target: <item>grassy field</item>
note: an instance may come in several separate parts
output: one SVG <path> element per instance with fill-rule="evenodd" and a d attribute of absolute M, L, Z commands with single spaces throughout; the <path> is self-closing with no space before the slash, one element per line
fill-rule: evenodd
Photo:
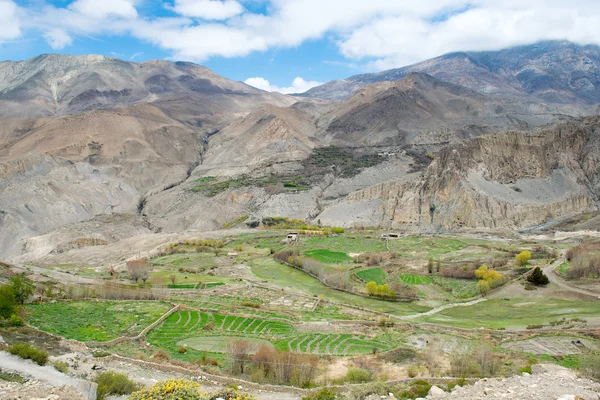
<path fill-rule="evenodd" d="M 316 279 L 311 277 L 303 272 L 288 266 L 283 265 L 271 258 L 264 258 L 253 260 L 249 264 L 252 272 L 255 276 L 270 283 L 274 283 L 284 288 L 289 289 L 310 295 L 322 295 L 325 299 L 369 308 L 375 310 L 394 314 L 395 315 L 409 315 L 430 310 L 431 307 L 423 306 L 413 303 L 409 303 L 391 302 L 362 297 L 329 288 Z"/>
<path fill-rule="evenodd" d="M 327 249 L 316 249 L 303 252 L 303 255 L 317 260 L 325 263 L 332 264 L 339 264 L 352 261 L 352 258 L 348 254 L 341 252 L 332 251 Z"/>
<path fill-rule="evenodd" d="M 437 260 L 440 256 L 460 250 L 469 245 L 461 240 L 442 237 L 432 237 L 410 236 L 408 237 L 388 241 L 389 245 L 391 251 L 400 253 L 400 255 L 411 255 L 426 258 L 432 257 Z"/>
<path fill-rule="evenodd" d="M 152 259 L 152 266 L 171 266 L 179 268 L 192 268 L 201 270 L 216 266 L 216 258 L 214 253 L 208 253 L 205 252 L 201 253 L 195 253 L 173 254 Z"/>
<path fill-rule="evenodd" d="M 529 325 L 546 324 L 551 321 L 557 321 L 564 317 L 567 319 L 578 318 L 586 319 L 591 317 L 600 319 L 600 302 L 592 302 L 580 300 L 568 300 L 545 297 L 534 297 L 534 298 L 492 299 L 467 307 L 458 307 L 449 309 L 436 314 L 418 318 L 414 321 L 442 324 L 466 328 L 523 328 Z"/>
<path fill-rule="evenodd" d="M 357 276 L 367 282 L 375 281 L 378 285 L 384 284 L 387 277 L 387 273 L 383 269 L 379 268 L 373 268 L 371 269 L 363 270 L 356 272 Z"/>
<path fill-rule="evenodd" d="M 423 285 L 429 284 L 433 283 L 431 277 L 420 275 L 412 275 L 408 274 L 410 275 L 400 275 L 399 278 L 405 283 L 409 285 Z"/>
<path fill-rule="evenodd" d="M 44 331 L 62 336 L 66 338 L 82 341 L 108 341 L 120 336 L 131 336 L 138 333 L 168 311 L 170 305 L 160 302 L 81 302 L 59 302 L 36 305 L 32 304 L 27 306 L 30 324 Z"/>
<path fill-rule="evenodd" d="M 566 277 L 571 265 L 571 263 L 570 261 L 566 261 L 556 268 L 555 272 L 561 276 L 564 277 Z"/>
<path fill-rule="evenodd" d="M 453 297 L 459 299 L 465 299 L 477 296 L 481 293 L 478 288 L 478 284 L 477 280 L 461 279 L 450 278 L 438 276 L 432 277 L 433 283 L 442 288 L 442 289 Z"/>
<path fill-rule="evenodd" d="M 181 272 L 175 269 L 160 269 L 152 272 L 151 277 L 152 282 L 164 285 L 172 285 L 171 276 L 175 276 L 175 285 L 194 285 L 199 283 L 218 282 L 224 284 L 233 282 L 235 279 L 228 277 L 207 275 L 205 274 Z"/>

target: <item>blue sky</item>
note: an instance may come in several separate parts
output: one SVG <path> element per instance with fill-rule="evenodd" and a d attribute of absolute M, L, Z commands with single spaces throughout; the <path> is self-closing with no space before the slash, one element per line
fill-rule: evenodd
<path fill-rule="evenodd" d="M 286 92 L 302 91 L 320 83 L 357 74 L 403 66 L 452 51 L 492 50 L 549 39 L 565 39 L 584 44 L 600 44 L 600 2 L 593 0 L 530 0 L 526 2 L 514 0 L 422 0 L 418 2 L 400 0 L 104 0 L 0 0 L 0 60 L 21 60 L 45 53 L 87 54 L 96 53 L 137 61 L 160 58 L 164 59 L 193 61 L 207 66 L 227 78 L 244 81 L 264 89 Z"/>

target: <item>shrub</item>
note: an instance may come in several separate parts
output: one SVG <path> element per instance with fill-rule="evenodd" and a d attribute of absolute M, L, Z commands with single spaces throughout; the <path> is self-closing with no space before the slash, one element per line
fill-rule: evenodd
<path fill-rule="evenodd" d="M 7 372 L 0 369 L 0 381 L 14 382 L 19 383 L 25 383 L 26 379 L 19 375 L 11 372 Z"/>
<path fill-rule="evenodd" d="M 201 385 L 195 382 L 187 380 L 168 380 L 156 384 L 149 388 L 140 390 L 133 393 L 128 400 L 145 400 L 149 399 L 156 400 L 170 400 L 174 399 L 183 400 L 208 400 L 209 398 L 207 394 L 201 391 Z"/>
<path fill-rule="evenodd" d="M 12 314 L 8 320 L 8 324 L 11 326 L 17 327 L 21 327 L 24 326 L 24 322 L 20 315 L 14 314 Z"/>
<path fill-rule="evenodd" d="M 412 382 L 410 387 L 398 393 L 396 397 L 403 398 L 407 398 L 411 399 L 416 398 L 423 398 L 427 397 L 429 391 L 432 385 L 425 381 L 419 380 Z"/>
<path fill-rule="evenodd" d="M 527 277 L 527 281 L 537 286 L 546 285 L 550 282 L 548 278 L 542 271 L 539 267 L 536 267 L 532 273 Z"/>
<path fill-rule="evenodd" d="M 35 362 L 39 365 L 45 365 L 48 360 L 48 353 L 43 350 L 34 347 L 26 343 L 15 343 L 8 348 L 8 350 L 11 354 L 16 355 L 22 358 L 26 359 L 30 359 Z"/>
<path fill-rule="evenodd" d="M 248 307 L 257 309 L 261 307 L 261 305 L 256 303 L 245 301 L 247 302 L 244 302 L 240 303 L 240 306 Z"/>
<path fill-rule="evenodd" d="M 532 373 L 532 369 L 530 364 L 528 365 L 523 367 L 519 369 L 520 374 L 525 373 L 531 374 Z"/>
<path fill-rule="evenodd" d="M 345 231 L 345 229 L 341 227 L 333 227 L 332 230 L 334 234 L 343 234 Z"/>
<path fill-rule="evenodd" d="M 68 363 L 67 363 L 63 361 L 55 361 L 51 363 L 55 369 L 61 372 L 66 374 L 69 370 L 69 368 Z"/>
<path fill-rule="evenodd" d="M 158 351 L 153 354 L 152 358 L 155 360 L 167 361 L 171 359 L 171 356 L 167 353 L 164 351 Z"/>
<path fill-rule="evenodd" d="M 527 250 L 520 252 L 515 258 L 515 261 L 518 266 L 524 266 L 528 265 L 529 261 L 531 258 L 531 252 Z"/>
<path fill-rule="evenodd" d="M 582 357 L 580 365 L 580 370 L 586 375 L 591 377 L 595 379 L 600 379 L 600 355 L 587 355 Z"/>
<path fill-rule="evenodd" d="M 533 325 L 529 325 L 525 328 L 530 330 L 535 329 L 540 329 L 544 327 L 544 325 L 542 324 L 531 324 Z"/>
<path fill-rule="evenodd" d="M 453 266 L 451 267 L 446 267 L 442 268 L 440 272 L 441 276 L 452 278 L 467 279 L 475 279 L 475 266 L 465 266 L 459 267 Z"/>
<path fill-rule="evenodd" d="M 417 354 L 416 354 L 415 350 L 406 348 L 401 348 L 394 350 L 390 351 L 381 356 L 381 358 L 387 361 L 395 363 L 403 363 L 415 359 Z"/>
<path fill-rule="evenodd" d="M 254 400 L 255 398 L 245 393 L 239 391 L 233 388 L 228 388 L 220 391 L 211 395 L 210 400 L 220 400 L 218 399 L 227 400 Z M 176 398 L 179 399 L 179 397 Z"/>
<path fill-rule="evenodd" d="M 110 352 L 99 350 L 101 351 L 96 351 L 92 354 L 94 358 L 101 358 L 110 356 L 111 354 Z"/>
<path fill-rule="evenodd" d="M 491 289 L 489 282 L 485 280 L 480 280 L 478 283 L 478 288 L 481 294 L 484 295 L 488 293 Z"/>
<path fill-rule="evenodd" d="M 328 388 L 324 388 L 314 393 L 302 397 L 302 400 L 340 400 L 344 397 L 340 395 L 333 390 Z"/>
<path fill-rule="evenodd" d="M 98 374 L 94 381 L 98 384 L 97 393 L 97 399 L 100 400 L 104 399 L 110 395 L 125 395 L 130 394 L 139 388 L 137 384 L 129 379 L 127 375 L 112 371 L 109 371 Z"/>
<path fill-rule="evenodd" d="M 180 346 L 178 349 L 178 353 L 183 354 L 187 353 L 188 349 L 187 346 Z"/>
<path fill-rule="evenodd" d="M 346 383 L 365 383 L 371 381 L 373 377 L 371 372 L 365 369 L 361 368 L 349 368 L 345 376 L 341 380 Z"/>

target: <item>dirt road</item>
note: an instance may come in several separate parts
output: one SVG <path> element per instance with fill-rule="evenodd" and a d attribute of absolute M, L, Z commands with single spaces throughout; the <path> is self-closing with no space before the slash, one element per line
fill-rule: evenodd
<path fill-rule="evenodd" d="M 566 260 L 564 254 L 553 263 L 543 268 L 543 271 L 546 276 L 548 276 L 550 283 L 554 284 L 565 290 L 591 297 L 598 299 L 600 299 L 600 295 L 596 293 L 583 289 L 573 286 L 567 283 L 564 279 L 560 277 L 555 273 L 555 269 L 562 265 Z"/>

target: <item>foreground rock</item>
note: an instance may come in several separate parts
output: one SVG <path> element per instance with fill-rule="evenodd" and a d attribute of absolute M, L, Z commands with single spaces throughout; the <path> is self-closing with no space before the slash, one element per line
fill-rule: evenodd
<path fill-rule="evenodd" d="M 580 378 L 571 370 L 551 364 L 541 364 L 532 366 L 533 375 L 525 374 L 503 379 L 486 379 L 476 382 L 473 386 L 457 387 L 450 393 L 430 392 L 426 399 L 508 399 L 531 400 L 562 400 L 573 399 L 596 400 L 600 399 L 600 384 L 588 379 Z"/>
<path fill-rule="evenodd" d="M 73 387 L 69 386 L 54 387 L 38 381 L 30 381 L 23 384 L 11 382 L 4 383 L 0 383 L 0 400 L 15 400 L 19 399 L 38 400 L 86 400 L 86 397 Z"/>

